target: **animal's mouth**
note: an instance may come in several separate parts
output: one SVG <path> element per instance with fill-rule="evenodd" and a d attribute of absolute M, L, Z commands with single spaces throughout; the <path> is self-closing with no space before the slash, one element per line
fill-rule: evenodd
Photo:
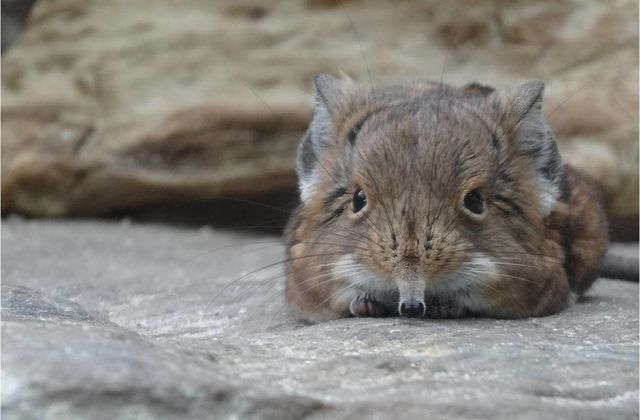
<path fill-rule="evenodd" d="M 398 313 L 404 317 L 422 317 L 426 315 L 437 317 L 456 317 L 463 316 L 467 311 L 465 303 L 472 292 L 486 286 L 499 274 L 496 265 L 488 256 L 476 252 L 462 268 L 453 273 L 427 281 L 421 276 L 412 272 L 408 272 L 396 279 L 399 292 Z"/>
<path fill-rule="evenodd" d="M 426 278 L 424 273 L 408 264 L 394 276 L 383 277 L 369 270 L 351 256 L 344 256 L 334 267 L 334 274 L 339 275 L 346 274 L 352 285 L 362 295 L 371 294 L 389 311 L 406 318 L 416 318 L 428 316 L 445 317 L 442 313 L 458 313 L 461 302 L 465 302 L 468 294 L 477 287 L 481 287 L 478 283 L 488 280 L 480 277 L 492 276 L 493 272 L 491 262 L 487 256 L 478 253 L 470 256 L 469 260 L 459 269 L 454 272 L 441 275 L 431 278 Z M 357 270 L 352 269 L 357 266 Z"/>

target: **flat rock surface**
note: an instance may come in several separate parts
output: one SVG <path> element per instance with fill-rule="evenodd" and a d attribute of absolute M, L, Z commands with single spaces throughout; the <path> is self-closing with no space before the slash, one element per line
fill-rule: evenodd
<path fill-rule="evenodd" d="M 556 316 L 512 321 L 480 319 L 450 320 L 348 319 L 311 325 L 292 319 L 283 306 L 282 246 L 278 238 L 204 229 L 182 229 L 122 222 L 30 221 L 10 217 L 2 223 L 2 416 L 8 419 L 53 418 L 303 418 L 490 418 L 629 419 L 638 417 L 638 284 L 603 279 L 578 303 Z M 619 251 L 637 255 L 637 245 L 621 247 Z"/>

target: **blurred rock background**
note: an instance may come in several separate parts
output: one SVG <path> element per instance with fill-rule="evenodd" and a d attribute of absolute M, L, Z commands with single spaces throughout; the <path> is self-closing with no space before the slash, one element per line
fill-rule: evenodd
<path fill-rule="evenodd" d="M 311 80 L 316 73 L 342 71 L 368 84 L 365 56 L 374 86 L 415 78 L 440 79 L 455 85 L 473 80 L 502 87 L 534 78 L 546 81 L 546 112 L 566 159 L 595 178 L 602 188 L 616 239 L 638 237 L 638 3 L 631 0 L 495 0 L 421 1 L 309 0 L 305 1 L 111 0 L 38 0 L 28 14 L 25 31 L 16 36 L 32 1 L 2 1 L 2 212 L 39 216 L 120 215 L 211 220 L 248 223 L 266 210 L 222 203 L 215 198 L 226 197 L 289 205 L 295 200 L 294 155 L 311 113 Z M 271 212 L 278 224 L 285 217 Z"/>

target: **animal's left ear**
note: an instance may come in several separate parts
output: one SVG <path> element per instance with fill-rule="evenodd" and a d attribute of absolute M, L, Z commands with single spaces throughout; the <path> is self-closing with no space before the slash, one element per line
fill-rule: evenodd
<path fill-rule="evenodd" d="M 544 211 L 548 213 L 552 211 L 560 194 L 560 186 L 563 175 L 563 163 L 552 132 L 543 115 L 543 102 L 544 82 L 534 80 L 522 84 L 512 89 L 497 93 L 492 100 L 499 102 L 504 123 L 513 147 L 523 154 L 531 156 L 540 186 L 540 203 Z"/>

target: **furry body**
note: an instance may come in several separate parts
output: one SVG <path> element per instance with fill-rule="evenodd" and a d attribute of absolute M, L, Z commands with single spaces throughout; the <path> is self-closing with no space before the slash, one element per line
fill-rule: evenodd
<path fill-rule="evenodd" d="M 588 180 L 562 161 L 552 134 L 542 115 L 542 82 L 530 82 L 503 92 L 474 83 L 458 89 L 444 84 L 420 81 L 369 92 L 347 78 L 317 77 L 315 116 L 301 145 L 298 160 L 301 203 L 292 216 L 285 234 L 288 255 L 286 296 L 289 305 L 309 318 L 326 319 L 349 316 L 408 316 L 453 317 L 472 315 L 506 318 L 551 315 L 566 306 L 572 293 L 584 293 L 596 278 L 608 243 L 605 217 L 596 192 Z"/>

